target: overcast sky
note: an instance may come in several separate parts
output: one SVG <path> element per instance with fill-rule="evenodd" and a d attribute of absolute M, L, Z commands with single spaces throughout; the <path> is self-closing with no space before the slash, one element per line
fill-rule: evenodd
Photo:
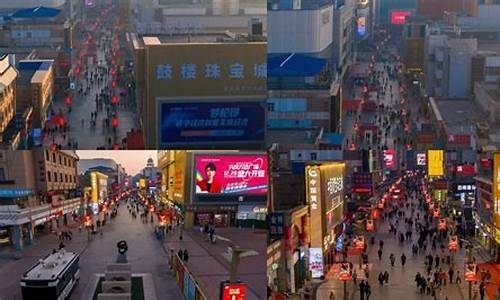
<path fill-rule="evenodd" d="M 129 175 L 134 175 L 141 171 L 146 165 L 148 158 L 152 158 L 154 162 L 155 166 L 157 166 L 157 151 L 135 150 L 112 150 L 108 151 L 104 150 L 78 150 L 76 152 L 80 159 L 103 158 L 109 158 L 113 159 L 124 167 L 126 171 Z"/>

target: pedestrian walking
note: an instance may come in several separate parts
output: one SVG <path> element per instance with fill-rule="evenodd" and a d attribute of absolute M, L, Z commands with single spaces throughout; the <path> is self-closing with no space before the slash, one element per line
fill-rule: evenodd
<path fill-rule="evenodd" d="M 381 271 L 378 276 L 378 280 L 380 285 L 383 285 L 384 281 L 384 275 Z"/>
<path fill-rule="evenodd" d="M 395 259 L 395 257 L 393 253 L 391 253 L 389 259 L 390 259 L 391 267 L 394 267 Z"/>
<path fill-rule="evenodd" d="M 378 251 L 378 255 L 379 261 L 380 261 L 382 257 L 382 250 L 380 247 Z"/>
<path fill-rule="evenodd" d="M 383 277 L 384 275 L 384 280 L 386 284 L 388 284 L 389 278 L 389 274 L 387 270 L 385 271 Z"/>
<path fill-rule="evenodd" d="M 360 296 L 360 300 L 364 300 L 365 298 L 365 290 L 366 286 L 364 280 L 361 280 L 360 285 L 359 283 Z"/>
<path fill-rule="evenodd" d="M 404 253 L 401 255 L 401 263 L 403 267 L 404 267 L 404 266 L 406 262 L 406 257 Z"/>
<path fill-rule="evenodd" d="M 189 257 L 188 252 L 186 248 L 183 252 L 183 259 L 187 264 Z"/>

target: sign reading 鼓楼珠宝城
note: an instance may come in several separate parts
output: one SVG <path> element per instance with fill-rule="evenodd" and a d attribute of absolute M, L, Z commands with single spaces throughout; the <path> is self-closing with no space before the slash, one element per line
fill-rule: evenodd
<path fill-rule="evenodd" d="M 201 43 L 192 42 L 192 43 L 152 44 L 148 48 L 148 82 L 152 97 L 166 97 L 171 98 L 178 97 L 220 97 L 224 96 L 265 97 L 267 90 L 267 52 L 266 43 L 262 42 L 242 43 Z"/>
<path fill-rule="evenodd" d="M 160 147 L 182 146 L 184 145 L 191 146 L 194 144 L 207 144 L 206 148 L 211 148 L 211 145 L 219 143 L 237 142 L 263 141 L 265 137 L 265 116 L 264 101 L 213 102 L 164 101 L 159 104 L 159 135 Z M 236 149 L 239 145 L 235 143 L 234 146 Z"/>

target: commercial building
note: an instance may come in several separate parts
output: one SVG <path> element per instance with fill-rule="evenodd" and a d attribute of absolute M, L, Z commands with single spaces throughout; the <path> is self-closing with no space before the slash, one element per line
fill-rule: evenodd
<path fill-rule="evenodd" d="M 322 129 L 326 132 L 340 132 L 341 116 L 341 90 L 342 76 L 346 73 L 352 57 L 354 5 L 348 4 L 343 5 L 343 1 L 314 1 L 304 2 L 282 1 L 270 1 L 268 5 L 269 36 L 268 49 L 268 131 L 298 130 L 305 131 Z"/>
<path fill-rule="evenodd" d="M 226 151 L 210 151 L 171 150 L 164 152 L 160 152 L 158 161 L 164 177 L 168 178 L 167 192 L 165 196 L 173 198 L 164 200 L 177 207 L 181 207 L 184 212 L 185 226 L 190 227 L 197 225 L 210 224 L 217 226 L 236 226 L 260 228 L 266 227 L 268 182 L 268 163 L 267 154 L 260 152 Z"/>
<path fill-rule="evenodd" d="M 478 0 L 417 0 L 417 14 L 421 15 L 433 20 L 442 20 L 446 12 L 453 12 L 457 13 L 466 14 L 472 16 L 477 13 Z"/>
<path fill-rule="evenodd" d="M 16 112 L 16 80 L 18 76 L 18 73 L 11 61 L 8 55 L 3 55 L 5 56 L 0 57 L 0 144 L 7 143 L 10 139 L 9 132 L 7 132 L 7 129 L 14 117 Z"/>
<path fill-rule="evenodd" d="M 0 160 L 0 186 L 0 198 L 2 198 L 2 205 L 0 205 L 0 225 L 2 232 L 8 233 L 7 242 L 13 244 L 19 250 L 23 248 L 24 243 L 31 243 L 34 237 L 53 231 L 58 231 L 59 227 L 70 222 L 73 212 L 77 212 L 81 202 L 81 193 L 77 188 L 76 163 L 78 156 L 72 151 L 31 150 L 33 151 L 1 151 Z"/>
<path fill-rule="evenodd" d="M 266 17 L 267 13 L 265 0 L 221 0 L 199 1 L 192 2 L 180 0 L 143 0 L 138 2 L 133 9 L 136 15 L 134 25 L 135 31 L 141 34 L 156 34 L 181 33 L 218 32 L 226 30 L 233 32 L 247 32 L 249 24 L 259 19 L 259 26 L 261 31 L 265 33 L 266 29 Z"/>
<path fill-rule="evenodd" d="M 19 78 L 17 86 L 17 103 L 16 110 L 21 111 L 32 110 L 28 122 L 27 127 L 31 129 L 39 132 L 45 128 L 46 123 L 49 119 L 51 115 L 51 105 L 53 100 L 54 78 L 54 60 L 22 60 L 17 63 L 19 74 Z M 41 144 L 40 140 L 37 144 Z"/>
<path fill-rule="evenodd" d="M 64 12 L 62 8 L 57 8 L 38 6 L 16 10 L 4 16 L 0 24 L 4 33 L 0 38 L 0 51 L 4 53 L 12 53 L 27 56 L 32 52 L 36 53 L 36 56 L 43 59 L 52 59 L 55 61 L 54 68 L 54 74 L 56 90 L 64 90 L 69 86 L 67 78 L 71 65 L 71 52 L 70 50 L 73 46 L 73 32 L 74 24 Z"/>
<path fill-rule="evenodd" d="M 140 99 L 139 110 L 142 130 L 147 149 L 182 148 L 198 149 L 225 148 L 263 149 L 265 134 L 265 121 L 264 100 L 266 96 L 266 45 L 265 38 L 258 34 L 238 34 L 227 32 L 215 33 L 181 34 L 140 37 L 132 37 L 135 60 L 135 72 L 137 99 Z"/>
<path fill-rule="evenodd" d="M 426 80 L 425 85 L 427 95 L 435 97 L 456 98 L 467 98 L 471 96 L 471 85 L 466 83 L 471 83 L 472 56 L 477 52 L 477 39 L 473 38 L 459 38 L 458 36 L 452 37 L 430 29 L 426 36 L 424 48 L 425 70 L 425 76 Z"/>
<path fill-rule="evenodd" d="M 103 174 L 107 176 L 108 182 L 107 184 L 114 193 L 121 189 L 124 185 L 125 179 L 127 175 L 124 168 L 122 166 L 112 159 L 100 158 L 96 158 L 94 159 L 82 159 L 78 161 L 78 174 L 84 174 L 88 177 L 91 172 L 98 172 Z M 83 183 L 84 186 L 89 186 L 91 181 L 88 181 Z"/>

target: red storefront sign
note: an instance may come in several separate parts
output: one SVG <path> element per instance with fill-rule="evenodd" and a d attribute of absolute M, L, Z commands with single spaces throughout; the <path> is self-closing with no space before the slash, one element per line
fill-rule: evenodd
<path fill-rule="evenodd" d="M 456 167 L 456 173 L 464 176 L 471 176 L 475 175 L 475 169 L 474 165 L 460 165 Z"/>
<path fill-rule="evenodd" d="M 236 283 L 224 283 L 222 289 L 222 295 L 221 299 L 224 300 L 245 300 L 246 298 L 246 284 L 240 283 L 234 284 Z"/>
<path fill-rule="evenodd" d="M 452 145 L 470 145 L 471 139 L 470 135 L 466 134 L 449 134 L 447 137 L 447 144 Z"/>
<path fill-rule="evenodd" d="M 449 247 L 449 251 L 452 252 L 456 252 L 458 248 L 458 237 L 455 235 L 451 236 L 450 235 Z"/>
<path fill-rule="evenodd" d="M 347 281 L 352 279 L 352 276 L 350 270 L 350 266 L 348 262 L 343 262 L 339 264 L 339 272 L 338 279 L 342 281 Z"/>

